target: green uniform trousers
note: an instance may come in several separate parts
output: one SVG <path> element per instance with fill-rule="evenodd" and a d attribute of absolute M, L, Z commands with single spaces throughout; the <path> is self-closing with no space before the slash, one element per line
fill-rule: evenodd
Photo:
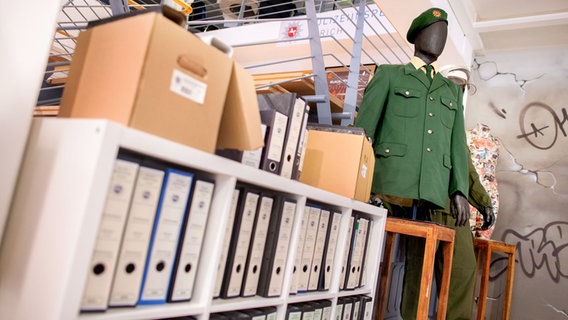
<path fill-rule="evenodd" d="M 450 320 L 463 319 L 471 319 L 473 294 L 474 288 L 476 260 L 473 243 L 473 235 L 468 225 L 461 227 L 455 227 L 455 220 L 451 215 L 437 211 L 432 217 L 433 222 L 452 227 L 455 231 L 453 263 L 451 270 L 450 284 L 446 319 Z M 407 237 L 405 271 L 401 307 L 401 314 L 404 320 L 416 319 L 419 294 L 419 285 L 421 276 L 425 239 L 416 237 Z M 434 267 L 436 281 L 440 284 L 443 261 L 443 254 L 439 243 Z"/>

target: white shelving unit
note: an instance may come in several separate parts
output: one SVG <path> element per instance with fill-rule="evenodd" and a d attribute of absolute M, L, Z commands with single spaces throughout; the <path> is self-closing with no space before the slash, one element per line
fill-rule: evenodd
<path fill-rule="evenodd" d="M 334 313 L 338 297 L 363 294 L 374 297 L 382 253 L 386 211 L 382 209 L 263 171 L 146 133 L 105 120 L 39 118 L 33 120 L 29 139 L 0 256 L 0 319 L 156 319 L 189 315 L 206 320 L 210 313 L 270 306 L 277 306 L 279 320 L 284 320 L 287 304 L 324 299 L 331 299 Z M 129 308 L 115 308 L 99 313 L 79 313 L 80 305 L 114 162 L 120 147 L 205 173 L 215 179 L 216 185 L 209 217 L 192 300 L 188 302 Z M 222 241 L 233 191 L 238 181 L 288 195 L 297 201 L 293 233 L 286 267 L 282 293 L 279 297 L 271 298 L 254 297 L 221 300 L 212 298 Z M 290 295 L 287 290 L 290 286 L 300 222 L 306 203 L 311 201 L 323 203 L 341 210 L 342 218 L 330 291 Z M 355 290 L 339 291 L 341 269 L 347 238 L 349 217 L 354 211 L 362 213 L 372 220 L 366 262 L 366 285 Z"/>

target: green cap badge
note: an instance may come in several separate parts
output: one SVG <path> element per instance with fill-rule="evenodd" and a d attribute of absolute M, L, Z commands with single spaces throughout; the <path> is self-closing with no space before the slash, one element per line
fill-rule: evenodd
<path fill-rule="evenodd" d="M 439 8 L 430 8 L 422 13 L 412 21 L 411 25 L 408 31 L 406 36 L 408 41 L 413 44 L 418 33 L 423 29 L 437 21 L 445 21 L 447 24 L 447 13 L 443 10 Z"/>

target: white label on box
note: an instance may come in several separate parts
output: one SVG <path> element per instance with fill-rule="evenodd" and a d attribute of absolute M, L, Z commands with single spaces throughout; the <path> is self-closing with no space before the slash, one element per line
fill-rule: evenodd
<path fill-rule="evenodd" d="M 367 166 L 363 164 L 361 168 L 361 175 L 364 179 L 366 176 L 367 170 Z"/>
<path fill-rule="evenodd" d="M 204 104 L 207 88 L 207 84 L 192 77 L 178 70 L 174 69 L 170 86 L 170 90 L 188 99 L 200 104 Z"/>

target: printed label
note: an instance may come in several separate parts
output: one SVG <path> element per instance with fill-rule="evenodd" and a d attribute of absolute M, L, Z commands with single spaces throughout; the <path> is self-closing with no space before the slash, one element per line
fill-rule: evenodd
<path fill-rule="evenodd" d="M 172 74 L 172 78 L 170 86 L 171 91 L 190 100 L 200 104 L 204 104 L 207 88 L 207 84 L 192 77 L 178 70 L 174 69 Z"/>

